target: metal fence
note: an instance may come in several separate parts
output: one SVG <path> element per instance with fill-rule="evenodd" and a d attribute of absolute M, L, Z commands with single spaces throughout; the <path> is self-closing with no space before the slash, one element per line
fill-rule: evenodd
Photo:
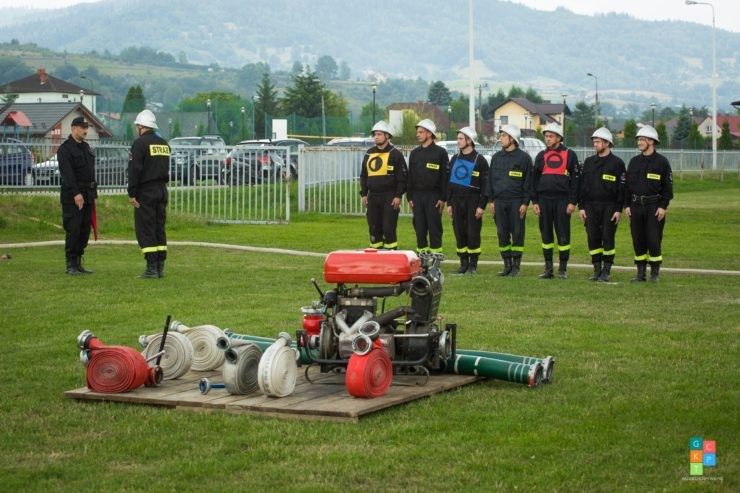
<path fill-rule="evenodd" d="M 169 210 L 174 213 L 193 214 L 211 222 L 266 223 L 286 223 L 290 221 L 290 188 L 291 174 L 289 148 L 257 145 L 221 149 L 216 152 L 209 146 L 191 146 L 185 149 L 173 149 L 170 161 Z M 60 190 L 60 177 L 56 153 L 59 144 L 53 144 L 47 140 L 26 142 L 10 141 L 0 141 L 0 193 L 51 193 Z M 96 159 L 96 181 L 100 195 L 126 194 L 128 183 L 129 144 L 91 143 Z"/>

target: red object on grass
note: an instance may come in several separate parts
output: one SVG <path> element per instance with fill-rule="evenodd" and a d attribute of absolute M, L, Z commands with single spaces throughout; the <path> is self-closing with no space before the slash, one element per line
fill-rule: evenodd
<path fill-rule="evenodd" d="M 362 251 L 340 250 L 329 253 L 324 263 L 324 275 L 325 281 L 330 283 L 387 284 L 394 284 L 410 280 L 421 271 L 420 260 L 414 251 L 398 250 L 385 250 L 367 249 Z"/>
<path fill-rule="evenodd" d="M 91 218 L 92 227 L 94 235 L 94 240 L 97 241 L 98 239 L 98 226 L 97 221 L 96 208 L 95 203 L 93 203 L 92 210 L 92 220 Z"/>
<path fill-rule="evenodd" d="M 158 385 L 161 381 L 162 373 L 159 367 L 150 367 L 142 354 L 130 347 L 118 346 L 107 346 L 94 337 L 89 340 L 90 359 L 86 372 L 87 387 L 92 391 L 104 393 L 119 393 L 131 391 L 143 385 L 152 386 Z"/>
<path fill-rule="evenodd" d="M 376 339 L 373 344 L 373 348 L 369 353 L 364 355 L 354 354 L 350 357 L 346 374 L 345 384 L 349 394 L 355 397 L 370 398 L 380 397 L 386 393 L 391 384 L 393 376 L 392 365 L 390 358 L 382 347 L 382 343 Z"/>

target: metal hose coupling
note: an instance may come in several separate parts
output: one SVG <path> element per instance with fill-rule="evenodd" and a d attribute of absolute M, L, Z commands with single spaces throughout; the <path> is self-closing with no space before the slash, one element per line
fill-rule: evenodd
<path fill-rule="evenodd" d="M 225 383 L 213 383 L 207 378 L 202 378 L 199 382 L 199 390 L 202 395 L 208 394 L 212 388 L 225 388 Z"/>
<path fill-rule="evenodd" d="M 368 354 L 373 348 L 373 342 L 369 336 L 362 334 L 358 334 L 352 341 L 352 349 L 355 354 L 362 356 Z"/>
<path fill-rule="evenodd" d="M 191 369 L 194 351 L 193 347 L 189 339 L 183 334 L 176 332 L 170 332 L 166 339 L 160 365 L 162 368 L 164 380 L 176 379 L 186 374 Z M 152 335 L 143 335 L 139 337 L 139 343 L 144 347 L 142 353 L 148 362 L 157 355 L 162 339 L 162 334 L 156 334 Z"/>

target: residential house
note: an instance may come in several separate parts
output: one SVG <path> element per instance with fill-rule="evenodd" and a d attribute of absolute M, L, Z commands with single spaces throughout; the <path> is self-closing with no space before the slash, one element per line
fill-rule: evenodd
<path fill-rule="evenodd" d="M 730 133 L 734 142 L 740 139 L 740 116 L 730 115 L 717 115 L 717 129 L 716 134 L 718 140 L 722 134 L 722 128 L 725 122 L 729 122 Z M 712 116 L 708 115 L 706 118 L 697 123 L 699 132 L 706 138 L 711 138 L 712 128 Z"/>
<path fill-rule="evenodd" d="M 566 103 L 552 103 L 548 101 L 541 103 L 534 103 L 525 98 L 510 98 L 502 103 L 493 110 L 493 116 L 494 130 L 499 131 L 500 127 L 509 124 L 517 125 L 522 131 L 522 135 L 532 135 L 549 123 L 556 123 L 562 125 L 566 116 L 571 114 L 571 113 Z"/>

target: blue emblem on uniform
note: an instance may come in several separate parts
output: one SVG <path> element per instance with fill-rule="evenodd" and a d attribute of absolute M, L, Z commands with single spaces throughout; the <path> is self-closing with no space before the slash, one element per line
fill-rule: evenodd
<path fill-rule="evenodd" d="M 458 158 L 455 161 L 450 174 L 450 182 L 463 186 L 470 187 L 472 178 L 474 174 L 473 171 L 475 167 L 475 163 Z"/>

